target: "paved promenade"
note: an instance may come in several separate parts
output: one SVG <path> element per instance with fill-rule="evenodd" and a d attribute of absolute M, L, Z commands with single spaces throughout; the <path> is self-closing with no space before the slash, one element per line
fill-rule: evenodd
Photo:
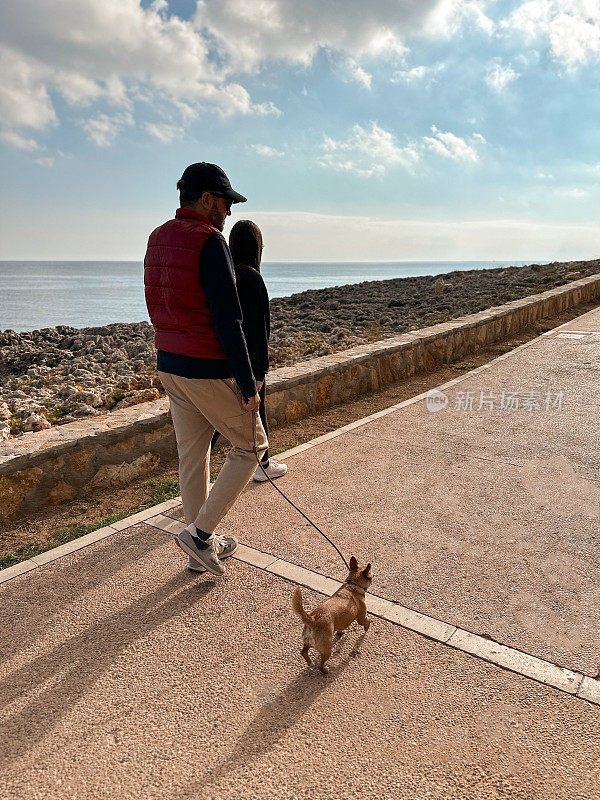
<path fill-rule="evenodd" d="M 306 667 L 299 653 L 301 625 L 289 607 L 294 584 L 300 583 L 309 610 L 345 578 L 338 556 L 268 484 L 251 484 L 220 528 L 238 533 L 244 543 L 222 579 L 189 574 L 171 536 L 182 527 L 179 501 L 168 502 L 0 574 L 3 625 L 0 630 L 0 800 L 98 800 L 267 799 L 355 799 L 599 800 L 600 792 L 600 581 L 600 382 L 600 308 L 586 314 L 439 389 L 437 399 L 418 397 L 288 452 L 289 474 L 277 483 L 338 542 L 346 554 L 373 562 L 372 626 L 366 636 L 354 627 L 339 641 L 328 677 Z"/>

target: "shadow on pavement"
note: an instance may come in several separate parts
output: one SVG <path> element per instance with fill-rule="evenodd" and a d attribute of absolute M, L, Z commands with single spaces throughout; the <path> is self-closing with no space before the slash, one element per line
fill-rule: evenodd
<path fill-rule="evenodd" d="M 7 659 L 29 644 L 45 631 L 49 620 L 62 609 L 133 563 L 165 544 L 168 537 L 159 533 L 154 534 L 146 525 L 145 530 L 132 532 L 125 531 L 87 549 L 83 558 L 73 559 L 69 557 L 61 559 L 59 579 L 49 579 L 46 566 L 2 586 L 2 603 L 5 615 L 11 619 L 11 626 L 2 626 L 0 633 L 0 652 L 3 659 Z"/>
<path fill-rule="evenodd" d="M 329 676 L 322 675 L 318 670 L 315 657 L 315 651 L 311 651 L 313 659 L 313 667 L 305 667 L 292 682 L 274 698 L 262 706 L 258 713 L 240 736 L 232 752 L 221 764 L 217 764 L 196 783 L 187 787 L 175 797 L 179 800 L 190 797 L 196 798 L 202 796 L 202 790 L 219 783 L 221 779 L 241 768 L 245 768 L 272 750 L 286 733 L 298 723 L 313 703 L 343 672 L 358 653 L 366 635 L 362 632 L 341 660 L 332 661 Z M 343 648 L 348 637 L 334 640 L 334 653 Z"/>
<path fill-rule="evenodd" d="M 62 718 L 100 678 L 125 648 L 174 616 L 201 600 L 215 585 L 211 580 L 199 584 L 194 576 L 180 572 L 160 588 L 121 610 L 94 624 L 49 652 L 11 673 L 0 685 L 0 708 L 7 710 L 0 732 L 0 766 L 7 765 L 15 759 L 23 756 L 40 740 L 55 728 Z M 25 699 L 23 709 L 11 713 L 10 706 L 29 694 L 34 694 L 30 699 Z"/>

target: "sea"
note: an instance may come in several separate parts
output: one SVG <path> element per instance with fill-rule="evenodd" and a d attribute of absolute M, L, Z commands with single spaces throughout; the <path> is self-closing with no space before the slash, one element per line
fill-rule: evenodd
<path fill-rule="evenodd" d="M 78 327 L 99 326 L 114 322 L 137 322 L 148 319 L 143 293 L 143 264 L 135 261 L 0 261 L 0 330 L 27 331 L 60 325 Z M 264 262 L 261 270 L 271 298 L 282 297 L 309 290 L 363 282 L 424 275 L 436 275 L 453 271 L 518 266 L 531 262 L 515 261 L 398 261 L 394 262 Z"/>

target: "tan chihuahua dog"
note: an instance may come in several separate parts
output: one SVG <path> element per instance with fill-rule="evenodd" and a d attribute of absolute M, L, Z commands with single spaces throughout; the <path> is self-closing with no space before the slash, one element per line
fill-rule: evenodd
<path fill-rule="evenodd" d="M 304 646 L 300 652 L 310 666 L 311 662 L 308 652 L 310 647 L 315 648 L 321 656 L 320 669 L 324 675 L 330 670 L 326 663 L 331 656 L 334 633 L 342 632 L 356 620 L 367 631 L 371 624 L 366 615 L 365 594 L 371 584 L 373 576 L 370 563 L 362 568 L 353 555 L 350 560 L 350 571 L 347 579 L 341 587 L 308 615 L 303 608 L 301 591 L 299 587 L 295 589 L 292 601 L 292 608 L 305 624 L 303 635 Z"/>

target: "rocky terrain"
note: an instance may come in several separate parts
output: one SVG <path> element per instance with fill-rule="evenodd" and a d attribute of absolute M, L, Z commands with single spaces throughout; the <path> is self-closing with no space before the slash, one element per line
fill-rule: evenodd
<path fill-rule="evenodd" d="M 363 283 L 310 291 L 272 300 L 271 368 L 294 363 L 479 311 L 552 288 L 578 278 L 600 273 L 600 260 L 452 272 L 436 276 L 424 276 Z M 111 324 L 106 326 L 80 329 L 64 326 L 20 333 L 9 330 L 0 332 L 0 440 L 32 430 L 38 430 L 157 398 L 162 390 L 156 371 L 152 327 L 148 322 Z"/>

